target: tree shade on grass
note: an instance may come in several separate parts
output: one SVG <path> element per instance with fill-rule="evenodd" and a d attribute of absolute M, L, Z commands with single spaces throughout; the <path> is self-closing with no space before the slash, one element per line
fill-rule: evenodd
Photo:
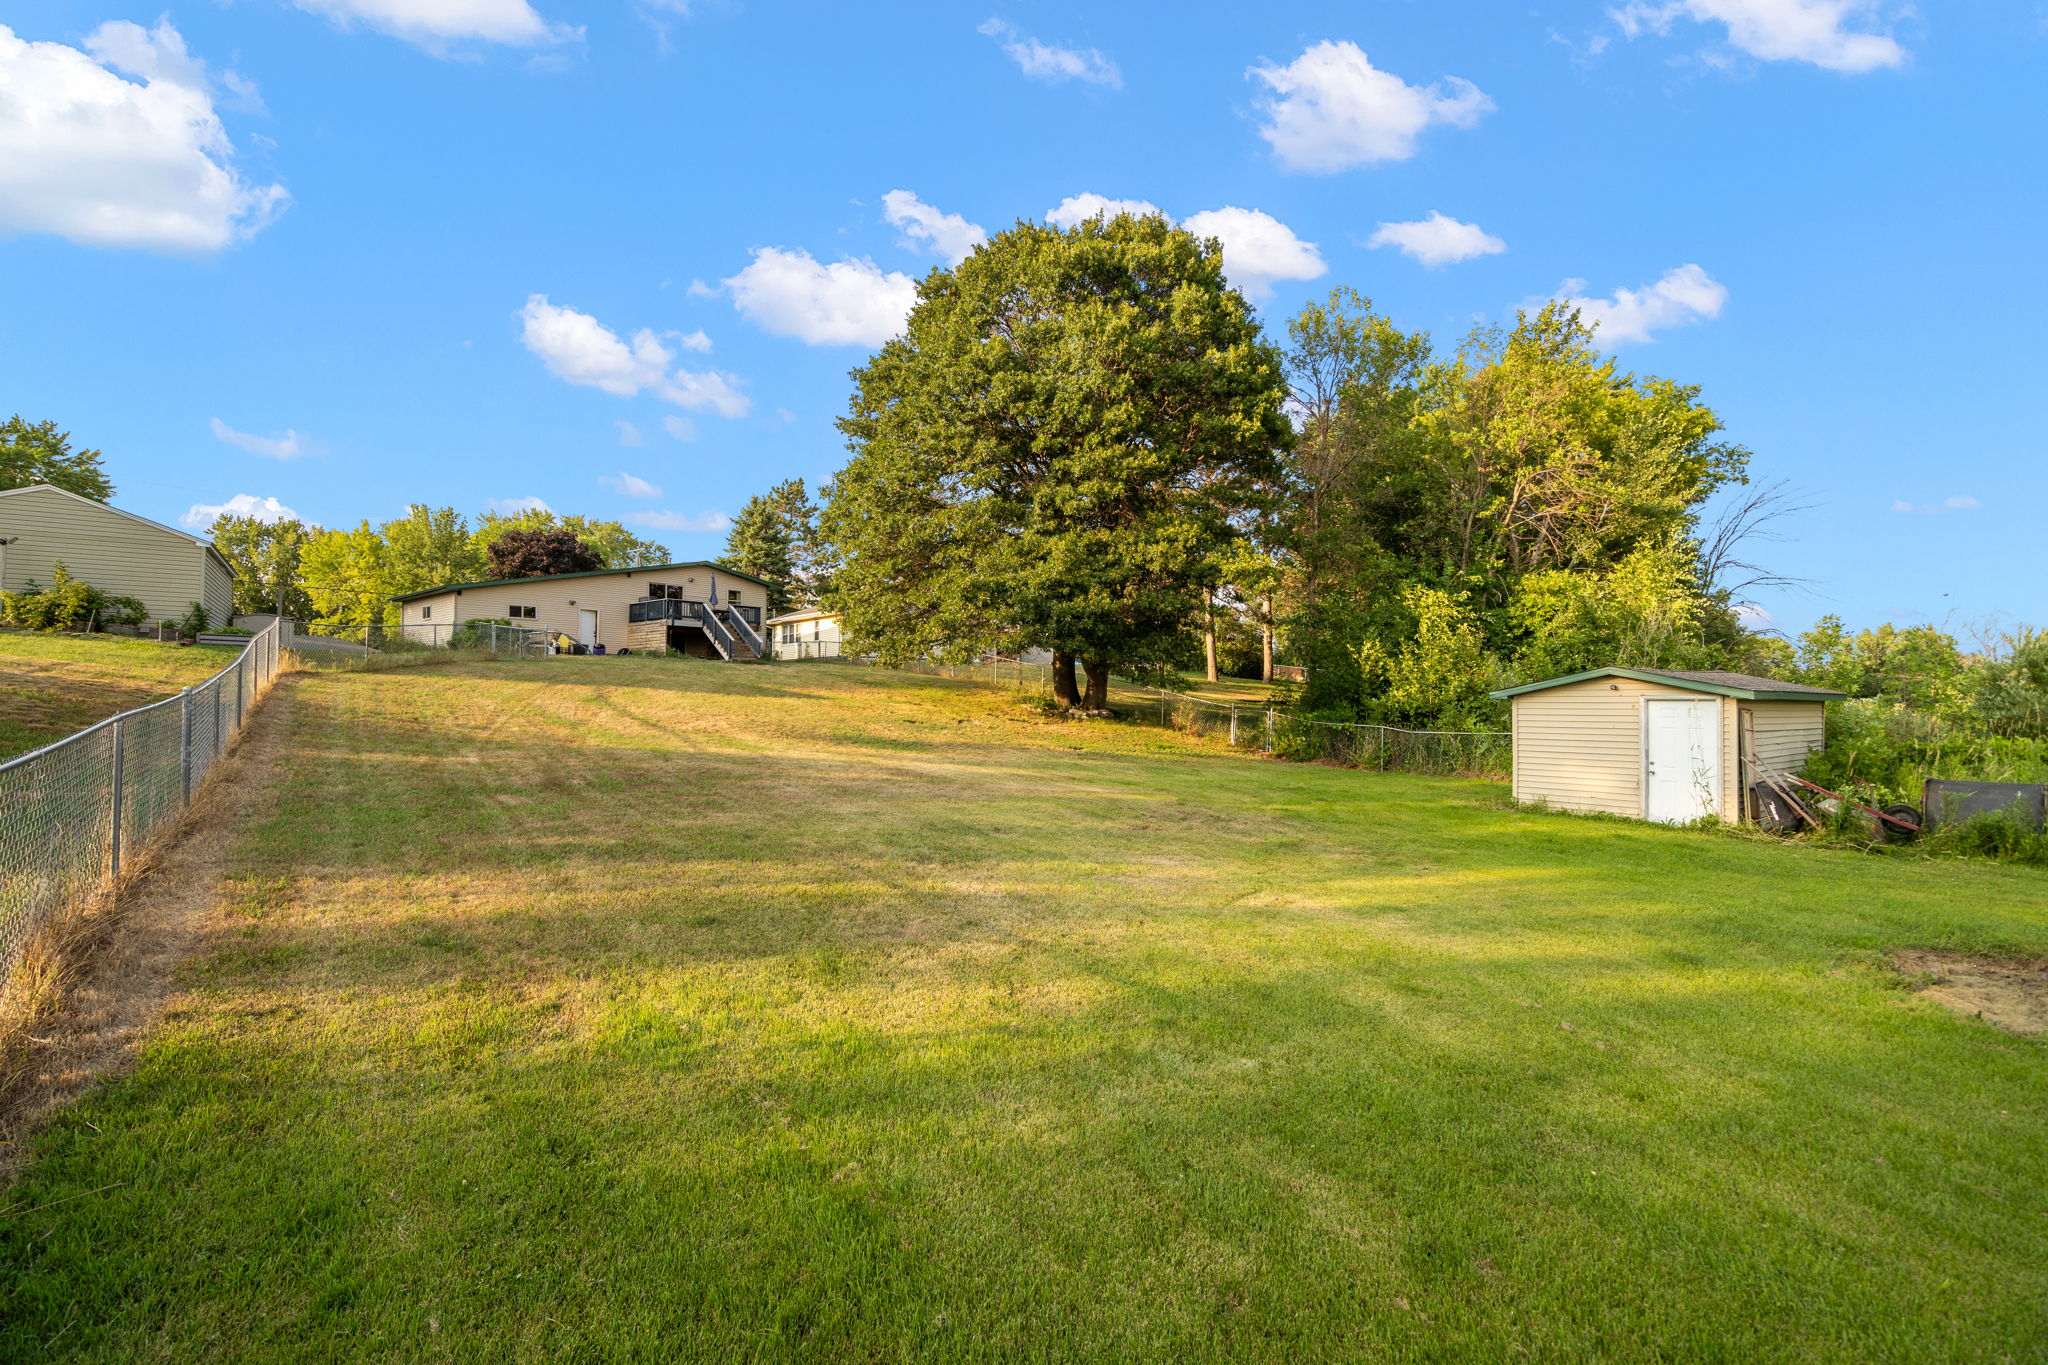
<path fill-rule="evenodd" d="M 219 928 L 131 1076 L 94 1094 L 42 1134 L 0 1217 L 0 1355 L 98 1360 L 619 1360 L 2020 1359 L 2039 1354 L 2048 1155 L 2042 1048 L 1921 1001 L 1878 965 L 1898 945 L 2041 951 L 2048 938 L 2048 876 L 2022 869 L 1895 861 L 1506 807 L 1494 786 L 1270 762 L 1135 725 L 1053 723 L 990 688 L 835 665 L 743 670 L 635 660 L 557 660 L 293 678 L 277 805 L 241 834 Z"/>

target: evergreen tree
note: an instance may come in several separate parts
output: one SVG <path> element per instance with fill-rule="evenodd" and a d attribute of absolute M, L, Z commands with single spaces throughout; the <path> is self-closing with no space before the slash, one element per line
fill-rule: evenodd
<path fill-rule="evenodd" d="M 818 511 L 808 494 L 804 479 L 798 478 L 775 484 L 767 494 L 750 497 L 731 525 L 719 564 L 766 579 L 770 584 L 770 606 L 773 613 L 816 604 L 827 578 L 826 554 L 818 533 Z"/>
<path fill-rule="evenodd" d="M 797 548 L 785 512 L 772 493 L 751 495 L 732 522 L 718 564 L 763 579 L 769 584 L 769 607 L 771 616 L 787 609 L 791 598 L 790 588 L 795 576 Z"/>
<path fill-rule="evenodd" d="M 114 495 L 114 485 L 101 468 L 102 454 L 96 449 L 71 449 L 69 432 L 59 432 L 54 421 L 30 423 L 17 414 L 0 423 L 0 490 L 47 484 L 105 503 Z"/>

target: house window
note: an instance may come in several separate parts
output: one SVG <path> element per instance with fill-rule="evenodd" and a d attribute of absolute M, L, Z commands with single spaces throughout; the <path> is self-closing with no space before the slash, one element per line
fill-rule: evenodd
<path fill-rule="evenodd" d="M 509 619 L 537 619 L 537 608 L 533 606 L 512 605 L 507 608 Z"/>
<path fill-rule="evenodd" d="M 651 599 L 669 599 L 680 598 L 682 594 L 681 589 L 674 585 L 655 583 L 649 583 L 647 596 Z"/>
<path fill-rule="evenodd" d="M 422 621 L 431 619 L 432 614 L 432 610 L 431 606 L 423 606 L 421 609 L 421 617 Z"/>
<path fill-rule="evenodd" d="M 729 604 L 736 605 L 740 603 L 742 594 L 740 590 L 728 590 L 728 594 L 727 599 Z"/>

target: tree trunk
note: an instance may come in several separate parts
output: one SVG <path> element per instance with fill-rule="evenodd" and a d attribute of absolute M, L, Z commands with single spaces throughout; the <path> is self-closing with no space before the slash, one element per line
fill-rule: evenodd
<path fill-rule="evenodd" d="M 1204 635 L 1206 678 L 1211 684 L 1219 681 L 1213 599 L 1211 595 L 1205 592 L 1204 603 Z"/>
<path fill-rule="evenodd" d="M 1085 659 L 1083 665 L 1086 677 L 1086 693 L 1083 701 L 1084 709 L 1092 711 L 1106 710 L 1108 703 L 1107 695 L 1110 669 L 1106 660 L 1098 656 Z"/>
<path fill-rule="evenodd" d="M 1067 652 L 1055 651 L 1051 662 L 1054 701 L 1062 707 L 1073 708 L 1080 706 L 1081 698 L 1075 675 L 1076 656 Z"/>
<path fill-rule="evenodd" d="M 1261 614 L 1262 656 L 1262 681 L 1269 683 L 1273 682 L 1274 655 L 1273 596 L 1269 593 L 1263 596 Z"/>

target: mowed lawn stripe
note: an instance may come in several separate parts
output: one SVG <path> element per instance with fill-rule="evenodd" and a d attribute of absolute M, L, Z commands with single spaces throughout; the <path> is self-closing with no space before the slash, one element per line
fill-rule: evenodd
<path fill-rule="evenodd" d="M 50 1126 L 6 1201 L 0 1353 L 108 1360 L 1237 1359 L 2039 1359 L 2048 1052 L 1909 994 L 1879 961 L 1892 946 L 2041 951 L 2048 942 L 2048 875 L 1981 864 L 1884 859 L 1508 809 L 1497 786 L 1272 762 L 1140 725 L 1053 722 L 989 687 L 832 665 L 743 668 L 618 658 L 298 676 L 276 811 L 244 832 L 218 933 L 134 1070 Z"/>

